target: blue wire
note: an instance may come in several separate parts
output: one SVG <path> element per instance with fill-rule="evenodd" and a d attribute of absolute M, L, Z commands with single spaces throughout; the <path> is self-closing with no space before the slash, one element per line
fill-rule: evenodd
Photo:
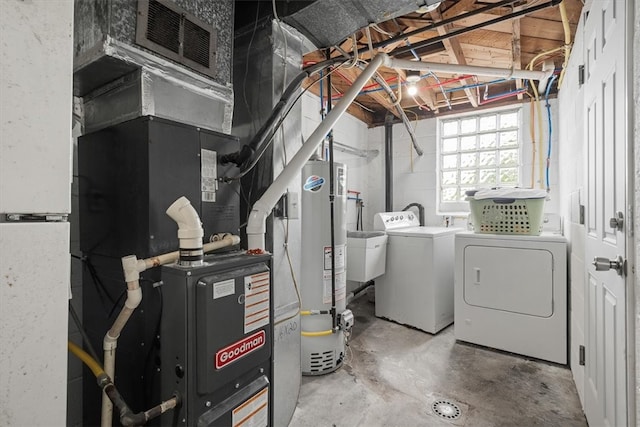
<path fill-rule="evenodd" d="M 494 84 L 506 81 L 508 79 L 500 79 L 491 81 L 488 82 L 472 84 L 445 89 L 445 92 L 452 92 L 466 89 L 470 89 L 483 86 L 488 85 Z"/>
<path fill-rule="evenodd" d="M 549 95 L 550 89 L 554 82 L 557 77 L 554 73 L 546 88 L 545 97 L 546 106 L 548 118 L 548 129 L 549 127 L 548 138 L 547 163 L 546 168 L 546 181 L 547 191 L 551 190 L 550 189 L 550 180 L 549 176 L 550 166 L 550 161 L 552 149 L 552 126 L 551 111 L 549 101 Z"/>
<path fill-rule="evenodd" d="M 416 51 L 412 48 L 410 50 L 414 57 L 417 61 L 421 61 L 421 58 L 417 55 Z M 405 42 L 408 47 L 411 47 L 411 43 L 410 43 L 408 39 L 405 39 Z"/>
<path fill-rule="evenodd" d="M 447 96 L 446 97 L 446 92 L 445 92 L 443 87 L 440 82 L 439 78 L 432 72 L 428 72 L 428 74 L 432 76 L 436 81 L 439 86 L 439 87 L 446 102 L 449 109 L 451 110 L 452 108 L 451 104 Z"/>

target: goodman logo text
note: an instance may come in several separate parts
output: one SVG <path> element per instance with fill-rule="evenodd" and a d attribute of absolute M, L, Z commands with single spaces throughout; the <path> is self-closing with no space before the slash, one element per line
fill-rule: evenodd
<path fill-rule="evenodd" d="M 263 347 L 265 343 L 265 334 L 264 329 L 256 333 L 249 336 L 216 352 L 215 357 L 215 368 L 220 369 L 233 362 Z"/>

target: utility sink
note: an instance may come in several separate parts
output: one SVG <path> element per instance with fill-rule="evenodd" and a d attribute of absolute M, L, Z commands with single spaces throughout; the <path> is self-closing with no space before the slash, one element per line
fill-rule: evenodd
<path fill-rule="evenodd" d="M 381 231 L 347 231 L 347 280 L 362 282 L 366 282 L 384 274 L 385 272 L 386 256 L 387 236 L 385 232 Z"/>

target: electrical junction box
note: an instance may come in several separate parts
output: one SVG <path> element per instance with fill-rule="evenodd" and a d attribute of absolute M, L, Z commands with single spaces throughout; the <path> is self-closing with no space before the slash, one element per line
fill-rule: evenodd
<path fill-rule="evenodd" d="M 176 265 L 162 266 L 163 298 L 172 303 L 164 306 L 160 329 L 161 353 L 161 395 L 164 400 L 174 394 L 180 395 L 182 406 L 163 415 L 161 425 L 196 426 L 272 426 L 272 388 L 271 379 L 273 320 L 273 303 L 269 263 L 270 255 L 251 255 L 235 252 L 213 256 L 205 256 L 205 266 L 184 268 Z"/>

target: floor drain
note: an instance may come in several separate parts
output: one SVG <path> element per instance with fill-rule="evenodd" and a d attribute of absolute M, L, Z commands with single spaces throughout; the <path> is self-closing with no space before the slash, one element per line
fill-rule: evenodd
<path fill-rule="evenodd" d="M 436 415 L 440 417 L 445 419 L 452 420 L 458 419 L 461 415 L 461 411 L 459 407 L 454 403 L 450 401 L 446 400 L 438 400 L 432 404 L 432 409 Z"/>

